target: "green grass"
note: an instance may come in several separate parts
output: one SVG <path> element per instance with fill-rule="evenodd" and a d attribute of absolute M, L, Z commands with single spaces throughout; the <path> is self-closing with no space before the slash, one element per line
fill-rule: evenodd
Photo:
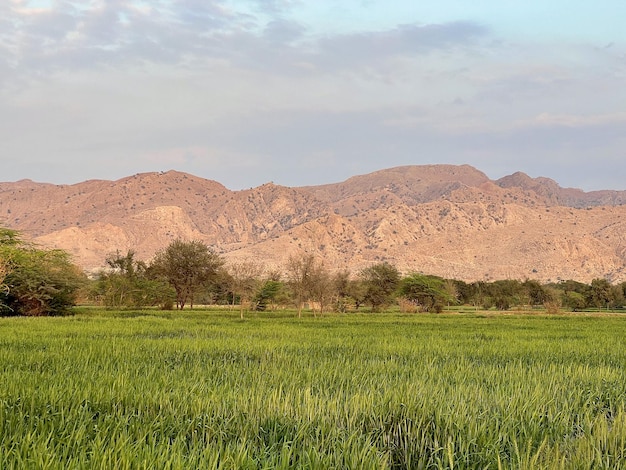
<path fill-rule="evenodd" d="M 259 314 L 240 321 L 237 312 L 222 311 L 166 312 L 106 312 L 92 309 L 64 318 L 0 318 L 0 468 L 129 468 L 494 468 L 626 468 L 626 320 L 617 316 L 562 315 L 553 317 L 538 315 L 353 315 L 298 319 L 280 314 Z"/>

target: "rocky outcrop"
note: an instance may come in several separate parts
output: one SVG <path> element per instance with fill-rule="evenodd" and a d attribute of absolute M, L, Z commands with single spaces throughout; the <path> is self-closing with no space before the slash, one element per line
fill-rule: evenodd
<path fill-rule="evenodd" d="M 0 224 L 19 230 L 44 246 L 66 249 L 85 270 L 100 269 L 108 252 L 134 249 L 138 257 L 148 260 L 175 238 L 197 239 L 213 246 L 228 259 L 255 259 L 279 270 L 291 253 L 306 251 L 318 254 L 330 266 L 355 272 L 375 262 L 391 261 L 404 271 L 418 271 L 467 280 L 512 278 L 551 281 L 570 278 L 585 282 L 600 276 L 615 281 L 626 281 L 626 192 L 610 191 L 585 192 L 560 186 L 549 178 L 531 178 L 521 172 L 493 181 L 472 166 L 431 165 L 394 168 L 354 177 L 340 183 L 311 187 L 291 188 L 269 184 L 243 191 L 232 191 L 217 182 L 174 171 L 139 174 L 116 181 L 88 181 L 74 185 L 53 185 L 27 181 L 0 183 Z"/>

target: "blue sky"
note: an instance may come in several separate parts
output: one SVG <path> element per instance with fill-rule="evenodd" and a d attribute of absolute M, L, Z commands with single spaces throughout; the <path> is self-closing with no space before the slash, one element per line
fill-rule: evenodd
<path fill-rule="evenodd" d="M 626 27 L 626 2 L 614 0 L 588 1 L 441 0 L 433 1 L 315 0 L 143 0 L 10 0 L 0 3 L 0 182 L 26 178 L 51 183 L 73 183 L 89 179 L 115 179 L 141 172 L 175 169 L 222 182 L 231 189 L 254 187 L 270 181 L 290 186 L 328 183 L 387 167 L 436 163 L 471 164 L 494 179 L 517 171 L 553 178 L 562 185 L 587 189 L 626 189 Z"/>

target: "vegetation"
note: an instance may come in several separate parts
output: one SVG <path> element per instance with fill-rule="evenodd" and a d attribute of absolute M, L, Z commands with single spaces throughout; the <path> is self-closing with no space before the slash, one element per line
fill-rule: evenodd
<path fill-rule="evenodd" d="M 403 278 L 400 282 L 399 293 L 401 297 L 413 304 L 416 308 L 425 311 L 433 311 L 439 313 L 442 311 L 445 304 L 455 301 L 446 289 L 446 284 L 443 279 L 435 276 L 429 276 L 416 273 L 413 273 Z"/>
<path fill-rule="evenodd" d="M 79 288 L 84 284 L 84 277 L 80 272 L 70 261 L 68 254 L 60 250 L 47 250 L 39 248 L 22 240 L 17 232 L 7 229 L 0 229 L 0 314 L 5 315 L 25 315 L 34 316 L 63 314 L 75 303 Z"/>
<path fill-rule="evenodd" d="M 4 318 L 0 323 L 0 469 L 33 468 L 225 468 L 451 468 L 479 469 L 581 468 L 610 469 L 626 467 L 626 325 L 621 317 L 600 316 L 368 315 L 339 315 L 313 318 L 308 311 L 298 320 L 293 311 L 285 314 L 250 314 L 244 323 L 228 310 L 207 312 L 85 311 L 72 317 L 38 319 Z"/>
<path fill-rule="evenodd" d="M 231 264 L 227 271 L 229 283 L 232 293 L 232 301 L 233 305 L 238 297 L 240 308 L 240 318 L 244 319 L 244 307 L 249 303 L 251 298 L 254 297 L 260 286 L 260 279 L 263 273 L 263 267 L 254 261 L 244 261 Z"/>
<path fill-rule="evenodd" d="M 131 249 L 124 256 L 118 251 L 108 256 L 105 262 L 108 266 L 91 285 L 90 294 L 92 300 L 111 308 L 138 308 L 157 305 L 164 309 L 172 309 L 174 301 L 179 310 L 198 301 L 204 304 L 223 304 L 238 305 L 242 320 L 245 310 L 273 310 L 296 306 L 299 318 L 305 305 L 311 307 L 314 313 L 358 311 L 362 305 L 369 304 L 373 313 L 397 303 L 404 312 L 441 312 L 446 305 L 472 305 L 478 308 L 500 310 L 538 308 L 557 314 L 563 309 L 571 311 L 622 309 L 626 304 L 626 282 L 615 286 L 605 279 L 594 279 L 589 285 L 570 280 L 544 285 L 535 280 L 498 280 L 490 283 L 481 281 L 472 283 L 414 272 L 402 276 L 395 266 L 386 262 L 372 265 L 354 276 L 349 271 L 331 272 L 323 261 L 308 253 L 291 256 L 284 268 L 285 279 L 279 271 L 267 272 L 257 262 L 248 261 L 226 264 L 224 259 L 208 246 L 198 241 L 175 240 L 165 249 L 157 253 L 150 264 L 137 259 Z M 80 288 L 85 285 L 86 279 L 71 262 L 68 254 L 59 250 L 45 250 L 24 242 L 16 231 L 0 228 L 0 315 L 49 315 L 62 314 L 75 303 Z"/>
<path fill-rule="evenodd" d="M 164 309 L 171 309 L 175 298 L 175 293 L 172 287 L 165 281 L 161 279 L 154 279 L 146 263 L 135 259 L 135 254 L 133 250 L 129 250 L 126 255 L 121 255 L 119 251 L 108 256 L 106 260 L 109 269 L 100 273 L 92 294 L 105 305 L 116 308 L 129 307 L 138 308 L 159 305 Z"/>
<path fill-rule="evenodd" d="M 127 310 L 80 309 L 74 316 L 38 319 L 2 318 L 0 328 L 0 468 L 468 468 L 626 468 L 626 325 L 619 316 L 493 316 L 483 310 L 522 308 L 557 314 L 562 309 L 612 309 L 624 307 L 626 287 L 595 278 L 589 285 L 569 280 L 545 285 L 531 279 L 470 283 L 417 273 L 402 276 L 391 263 L 375 264 L 352 277 L 348 271 L 331 273 L 322 261 L 306 254 L 289 259 L 285 281 L 278 272 L 266 272 L 252 261 L 225 266 L 223 259 L 203 243 L 176 240 L 149 264 L 136 260 L 132 251 L 107 257 L 108 267 L 92 285 L 92 295 L 106 305 Z M 85 280 L 64 251 L 41 249 L 23 241 L 17 232 L 0 229 L 0 307 L 3 315 L 55 315 L 68 312 Z M 473 305 L 480 314 L 403 315 L 334 315 L 318 318 L 332 306 L 336 312 L 357 311 L 366 302 L 375 313 L 396 302 L 413 312 L 443 312 L 446 305 Z M 240 306 L 238 316 L 229 309 L 172 313 L 129 309 L 175 301 L 180 309 L 198 299 Z M 244 319 L 244 305 L 257 308 Z"/>
<path fill-rule="evenodd" d="M 398 304 L 403 312 L 441 312 L 445 306 L 472 305 L 477 308 L 502 310 L 519 309 L 541 309 L 551 313 L 592 309 L 619 309 L 625 306 L 626 283 L 613 285 L 604 279 L 594 279 L 590 285 L 570 280 L 544 285 L 535 280 L 498 280 L 491 282 L 480 281 L 471 283 L 414 272 L 402 276 L 396 267 L 386 262 L 372 265 L 354 276 L 349 271 L 331 272 L 319 258 L 306 253 L 291 256 L 284 267 L 285 277 L 278 271 L 266 272 L 261 265 L 252 261 L 237 262 L 226 265 L 225 260 L 201 242 L 184 242 L 177 240 L 157 255 L 151 265 L 135 260 L 132 250 L 123 256 L 118 252 L 106 259 L 110 269 L 101 273 L 95 290 L 97 299 L 109 307 L 135 307 L 172 304 L 174 297 L 180 309 L 198 298 L 209 304 L 219 303 L 239 306 L 240 316 L 243 320 L 245 310 L 273 310 L 295 306 L 299 317 L 306 305 L 319 314 L 332 310 L 339 312 L 358 311 L 363 304 L 369 304 L 372 312 L 379 312 L 391 305 Z"/>
<path fill-rule="evenodd" d="M 179 239 L 174 241 L 167 247 L 157 253 L 150 267 L 153 275 L 160 279 L 166 280 L 174 289 L 176 293 L 176 304 L 179 309 L 183 309 L 188 302 L 193 306 L 195 296 L 202 289 L 210 289 L 217 283 L 221 269 L 225 261 L 212 249 L 200 241 L 184 241 Z"/>
<path fill-rule="evenodd" d="M 388 262 L 373 265 L 361 271 L 360 275 L 365 289 L 364 296 L 364 300 L 370 304 L 373 312 L 378 312 L 383 308 L 391 304 L 394 298 L 394 294 L 398 286 L 400 279 L 400 274 L 397 268 Z"/>

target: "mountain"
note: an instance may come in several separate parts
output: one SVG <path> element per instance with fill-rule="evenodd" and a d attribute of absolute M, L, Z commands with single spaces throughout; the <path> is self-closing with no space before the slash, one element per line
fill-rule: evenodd
<path fill-rule="evenodd" d="M 76 262 L 89 272 L 101 268 L 108 253 L 134 249 L 138 257 L 147 260 L 175 238 L 200 240 L 214 247 L 229 260 L 256 259 L 271 268 L 280 269 L 291 254 L 306 251 L 320 255 L 330 267 L 355 272 L 376 262 L 389 261 L 405 272 L 418 271 L 471 281 L 510 278 L 549 281 L 572 279 L 587 282 L 600 276 L 615 281 L 626 281 L 626 191 L 585 191 L 562 187 L 549 178 L 532 178 L 520 172 L 494 181 L 472 166 L 430 165 L 386 169 L 333 184 L 290 188 L 269 183 L 249 190 L 232 191 L 217 182 L 174 171 L 139 174 L 115 181 L 92 180 L 73 185 L 56 185 L 26 181 L 0 183 L 0 224 L 20 231 L 43 246 L 63 248 L 73 255 Z"/>

